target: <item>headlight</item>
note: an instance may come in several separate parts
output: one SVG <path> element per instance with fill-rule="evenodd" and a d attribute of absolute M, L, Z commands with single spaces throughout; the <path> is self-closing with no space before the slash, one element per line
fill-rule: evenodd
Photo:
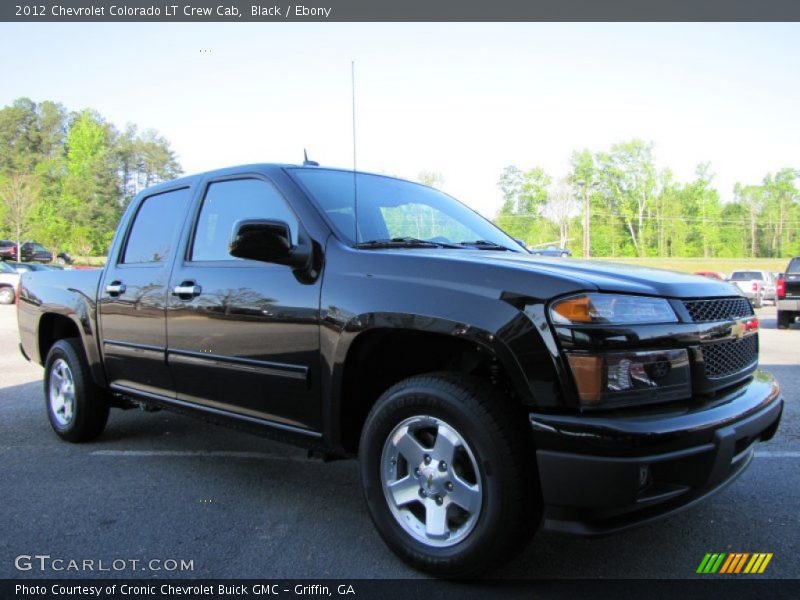
<path fill-rule="evenodd" d="M 675 350 L 638 351 L 597 354 L 569 354 L 568 360 L 575 382 L 581 404 L 585 406 L 614 405 L 636 403 L 664 402 L 691 397 L 690 369 L 687 349 Z"/>
<path fill-rule="evenodd" d="M 666 299 L 612 294 L 591 293 L 574 296 L 557 301 L 550 307 L 550 313 L 553 323 L 563 325 L 590 324 L 605 324 L 616 325 L 678 322 L 677 317 L 670 304 Z"/>

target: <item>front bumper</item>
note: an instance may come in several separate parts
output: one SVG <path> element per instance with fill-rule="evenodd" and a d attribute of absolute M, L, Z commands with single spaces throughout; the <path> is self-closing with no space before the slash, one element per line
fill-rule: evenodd
<path fill-rule="evenodd" d="M 544 524 L 545 529 L 581 535 L 604 535 L 665 516 L 691 505 L 723 487 L 743 471 L 752 459 L 755 443 L 773 438 L 780 421 L 783 405 L 778 384 L 770 374 L 758 371 L 750 381 L 697 406 L 675 406 L 640 413 L 618 412 L 612 415 L 568 416 L 531 413 L 530 420 L 537 449 L 537 461 L 545 507 Z"/>

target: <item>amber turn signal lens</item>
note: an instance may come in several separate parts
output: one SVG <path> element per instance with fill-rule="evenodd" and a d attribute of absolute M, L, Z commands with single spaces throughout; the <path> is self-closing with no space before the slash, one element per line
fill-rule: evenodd
<path fill-rule="evenodd" d="M 603 358 L 598 356 L 569 355 L 568 359 L 578 391 L 579 397 L 582 404 L 589 405 L 593 405 L 599 403 L 602 397 L 603 373 Z"/>
<path fill-rule="evenodd" d="M 591 301 L 589 297 L 585 296 L 578 296 L 560 302 L 553 307 L 553 311 L 571 323 L 591 323 L 593 319 L 591 313 Z"/>

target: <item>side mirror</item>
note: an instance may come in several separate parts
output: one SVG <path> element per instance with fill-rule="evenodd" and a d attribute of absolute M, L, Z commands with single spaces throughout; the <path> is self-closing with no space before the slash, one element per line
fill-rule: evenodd
<path fill-rule="evenodd" d="M 291 230 L 288 224 L 282 221 L 268 220 L 243 220 L 235 223 L 232 240 L 229 247 L 229 253 L 233 256 L 240 258 L 286 265 L 298 269 L 305 270 L 311 265 L 311 244 L 301 242 L 296 246 L 292 244 Z"/>

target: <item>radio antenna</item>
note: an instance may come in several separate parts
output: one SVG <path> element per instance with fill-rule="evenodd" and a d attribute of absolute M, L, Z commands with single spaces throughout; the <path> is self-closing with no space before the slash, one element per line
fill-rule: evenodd
<path fill-rule="evenodd" d="M 351 60 L 351 80 L 352 102 L 352 126 L 353 160 L 353 174 L 354 196 L 354 212 L 355 234 L 355 243 L 357 247 L 359 243 L 358 208 L 357 190 L 356 151 L 356 116 L 355 93 L 355 62 Z"/>

